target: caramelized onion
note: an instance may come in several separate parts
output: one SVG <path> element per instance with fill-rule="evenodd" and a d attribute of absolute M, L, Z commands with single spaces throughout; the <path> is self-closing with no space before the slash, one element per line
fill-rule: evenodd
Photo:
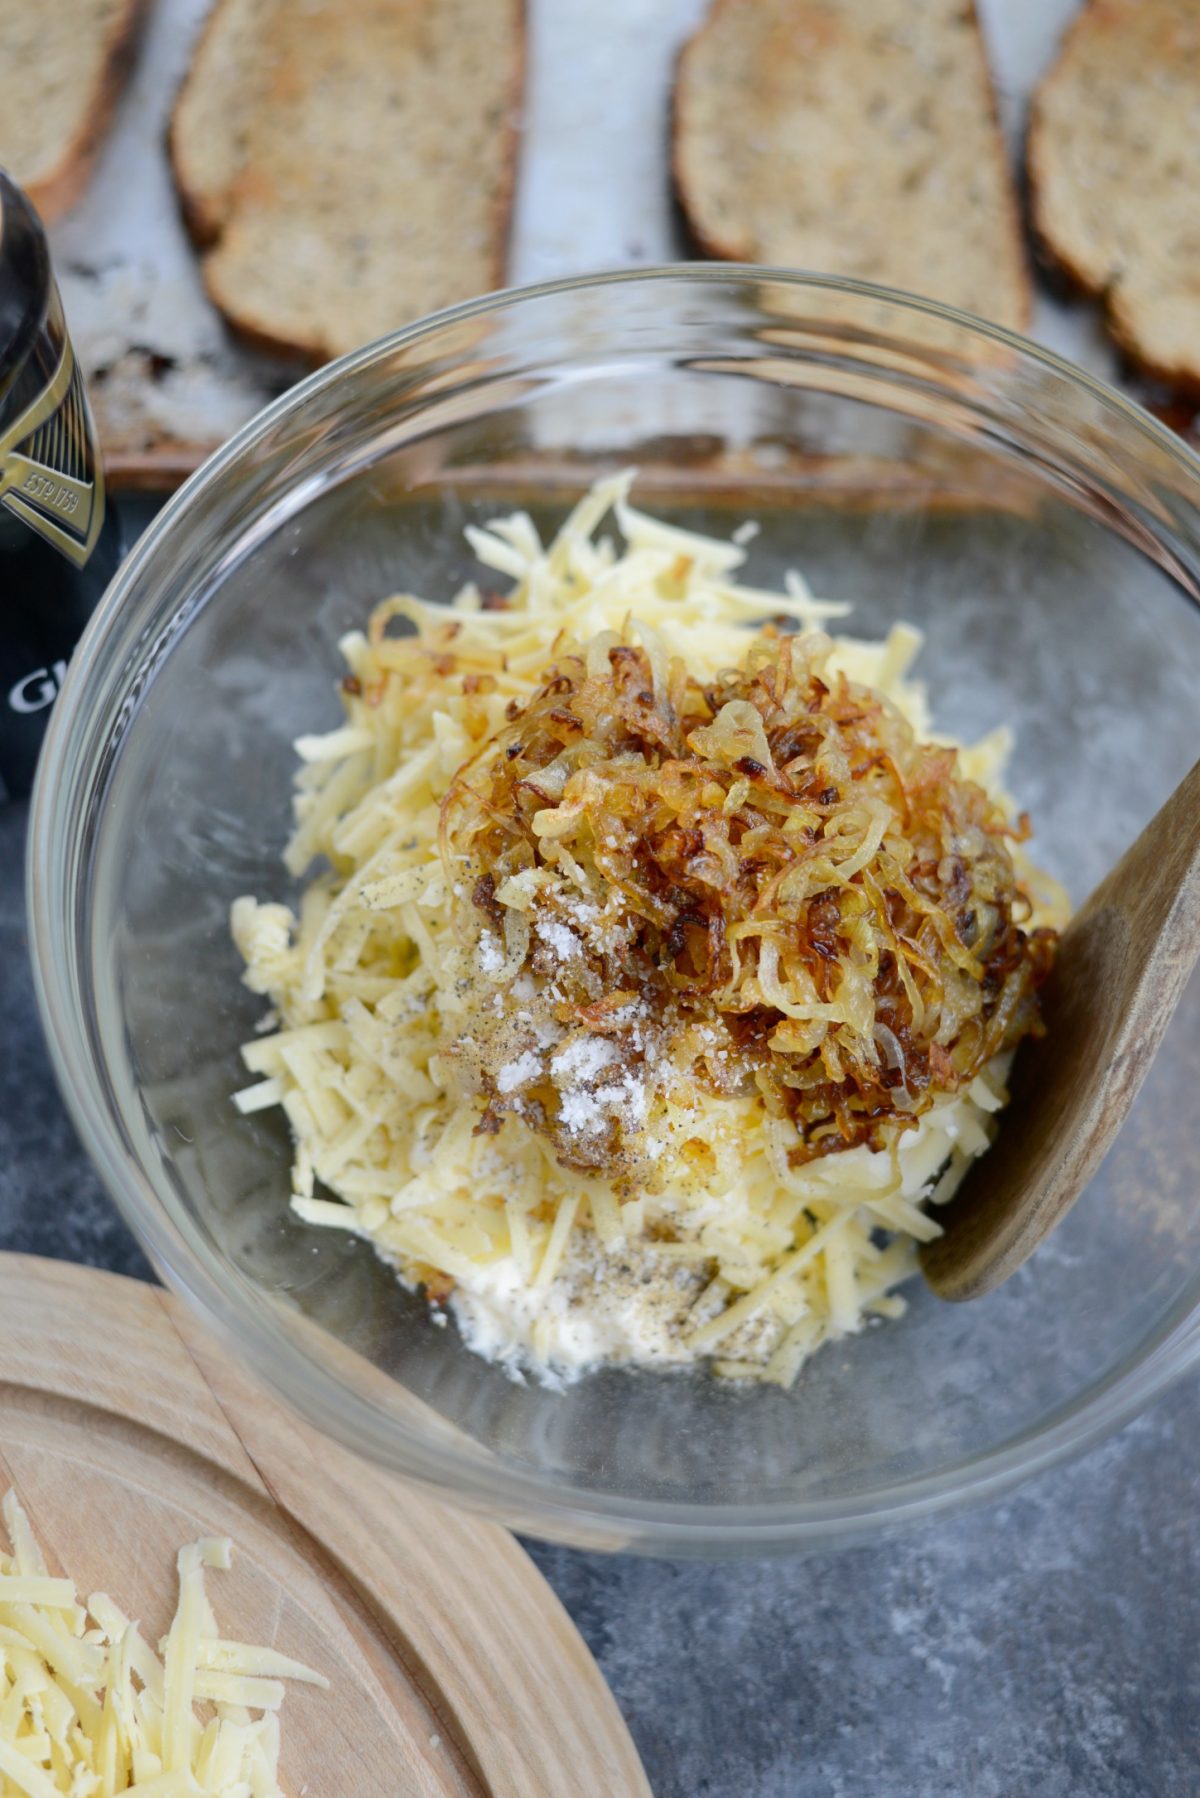
<path fill-rule="evenodd" d="M 469 896 L 486 877 L 503 903 L 505 881 L 523 875 L 521 923 L 505 918 L 506 980 L 536 955 L 538 920 L 561 920 L 580 904 L 611 919 L 607 938 L 587 937 L 554 973 L 555 1015 L 564 1025 L 585 1020 L 611 992 L 634 993 L 660 1028 L 686 1046 L 704 1025 L 734 1052 L 719 1090 L 758 1090 L 771 1113 L 794 1120 L 802 1160 L 861 1143 L 879 1148 L 944 1094 L 969 1083 L 989 1059 L 1038 1027 L 1037 991 L 1053 959 L 1054 932 L 1020 928 L 1030 909 L 1007 844 L 1015 832 L 996 801 L 960 774 L 955 750 L 922 742 L 889 699 L 828 669 L 828 639 L 766 631 L 750 641 L 743 662 L 704 686 L 659 644 L 634 641 L 637 626 L 581 646 L 563 643 L 535 696 L 461 769 L 443 805 L 441 845 L 461 931 L 478 936 L 482 913 Z M 713 1085 L 714 1056 L 695 1054 L 695 1079 Z"/>

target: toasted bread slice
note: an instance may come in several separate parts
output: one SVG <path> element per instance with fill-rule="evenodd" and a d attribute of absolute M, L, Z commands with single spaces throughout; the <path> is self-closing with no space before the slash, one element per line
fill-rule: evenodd
<path fill-rule="evenodd" d="M 67 211 L 85 186 L 131 64 L 145 0 L 58 0 L 50 6 L 29 5 L 27 0 L 0 0 L 0 76 L 4 85 L 4 102 L 0 110 L 0 163 L 24 189 L 47 223 Z"/>
<path fill-rule="evenodd" d="M 675 94 L 673 150 L 676 189 L 693 234 L 708 254 L 878 281 L 938 299 L 1019 330 L 1029 322 L 1032 300 L 1015 195 L 998 122 L 984 45 L 971 0 L 715 0 L 711 13 L 681 54 Z"/>
<path fill-rule="evenodd" d="M 1044 250 L 1081 289 L 1105 299 L 1110 329 L 1133 363 L 1181 390 L 1200 394 L 1200 4 L 1195 0 L 1092 0 L 1067 32 L 1055 64 L 1034 95 L 1026 154 L 1035 228 Z"/>
<path fill-rule="evenodd" d="M 189 228 L 203 247 L 206 289 L 231 324 L 245 337 L 271 350 L 323 361 L 450 303 L 502 285 L 516 153 L 516 118 L 524 64 L 524 17 L 519 0 L 217 0 L 175 107 L 170 136 L 173 167 Z"/>

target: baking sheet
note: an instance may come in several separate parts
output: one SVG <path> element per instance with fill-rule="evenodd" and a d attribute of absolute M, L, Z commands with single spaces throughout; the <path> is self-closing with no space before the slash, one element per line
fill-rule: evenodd
<path fill-rule="evenodd" d="M 154 0 L 137 65 L 89 189 L 75 210 L 51 232 L 52 245 L 75 343 L 88 374 L 113 479 L 128 483 L 168 485 L 298 376 L 295 365 L 271 362 L 236 345 L 204 295 L 196 257 L 181 224 L 164 147 L 169 112 L 209 0 Z M 512 285 L 613 267 L 675 261 L 690 254 L 671 196 L 668 163 L 669 98 L 678 48 L 707 11 L 704 0 L 529 0 L 529 70 L 509 267 Z M 1028 100 L 1079 0 L 979 0 L 1006 131 L 1017 167 Z M 1144 400 L 1166 399 L 1143 384 L 1124 379 L 1095 304 L 1057 299 L 1040 281 L 1032 336 Z M 1175 408 L 1172 422 L 1187 423 L 1190 415 Z"/>

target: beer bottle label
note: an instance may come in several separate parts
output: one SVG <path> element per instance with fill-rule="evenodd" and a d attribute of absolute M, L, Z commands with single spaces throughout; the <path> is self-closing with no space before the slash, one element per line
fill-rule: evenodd
<path fill-rule="evenodd" d="M 103 471 L 96 452 L 82 380 L 57 305 L 43 353 L 50 370 L 42 391 L 26 405 L 20 415 L 0 430 L 0 504 L 81 568 L 87 563 L 104 524 L 105 506 Z"/>

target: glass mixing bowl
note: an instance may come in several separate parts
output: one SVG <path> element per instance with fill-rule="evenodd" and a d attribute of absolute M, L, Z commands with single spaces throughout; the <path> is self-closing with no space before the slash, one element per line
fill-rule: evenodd
<path fill-rule="evenodd" d="M 1188 1073 L 1200 1052 L 1200 986 L 1193 983 L 1119 1143 L 1069 1219 L 1029 1265 L 992 1297 L 956 1308 L 913 1285 L 907 1317 L 825 1348 L 790 1391 L 726 1387 L 700 1375 L 600 1372 L 560 1394 L 512 1381 L 431 1322 L 362 1240 L 302 1225 L 288 1213 L 289 1143 L 278 1114 L 240 1118 L 229 1101 L 263 1005 L 243 987 L 226 920 L 236 894 L 284 896 L 293 737 L 339 721 L 337 638 L 398 587 L 444 598 L 476 570 L 462 526 L 519 503 L 550 523 L 598 472 L 636 462 L 641 502 L 667 516 L 725 531 L 757 518 L 747 578 L 768 585 L 794 562 L 822 595 L 856 602 L 850 628 L 873 635 L 903 617 L 928 633 L 921 665 L 942 727 L 970 737 L 1006 720 L 1016 732 L 1010 784 L 1038 823 L 1037 856 L 1081 898 L 1195 759 L 1200 711 L 1200 463 L 1149 416 L 1050 354 L 949 311 L 861 285 L 714 265 L 553 284 L 471 303 L 360 351 L 302 383 L 214 456 L 162 512 L 120 571 L 73 661 L 46 744 L 34 806 L 29 907 L 44 1020 L 76 1123 L 114 1197 L 164 1276 L 231 1340 L 241 1358 L 319 1427 L 374 1461 L 531 1532 L 585 1544 L 674 1552 L 753 1552 L 858 1539 L 1002 1489 L 1113 1428 L 1200 1355 L 1200 1158 Z"/>

